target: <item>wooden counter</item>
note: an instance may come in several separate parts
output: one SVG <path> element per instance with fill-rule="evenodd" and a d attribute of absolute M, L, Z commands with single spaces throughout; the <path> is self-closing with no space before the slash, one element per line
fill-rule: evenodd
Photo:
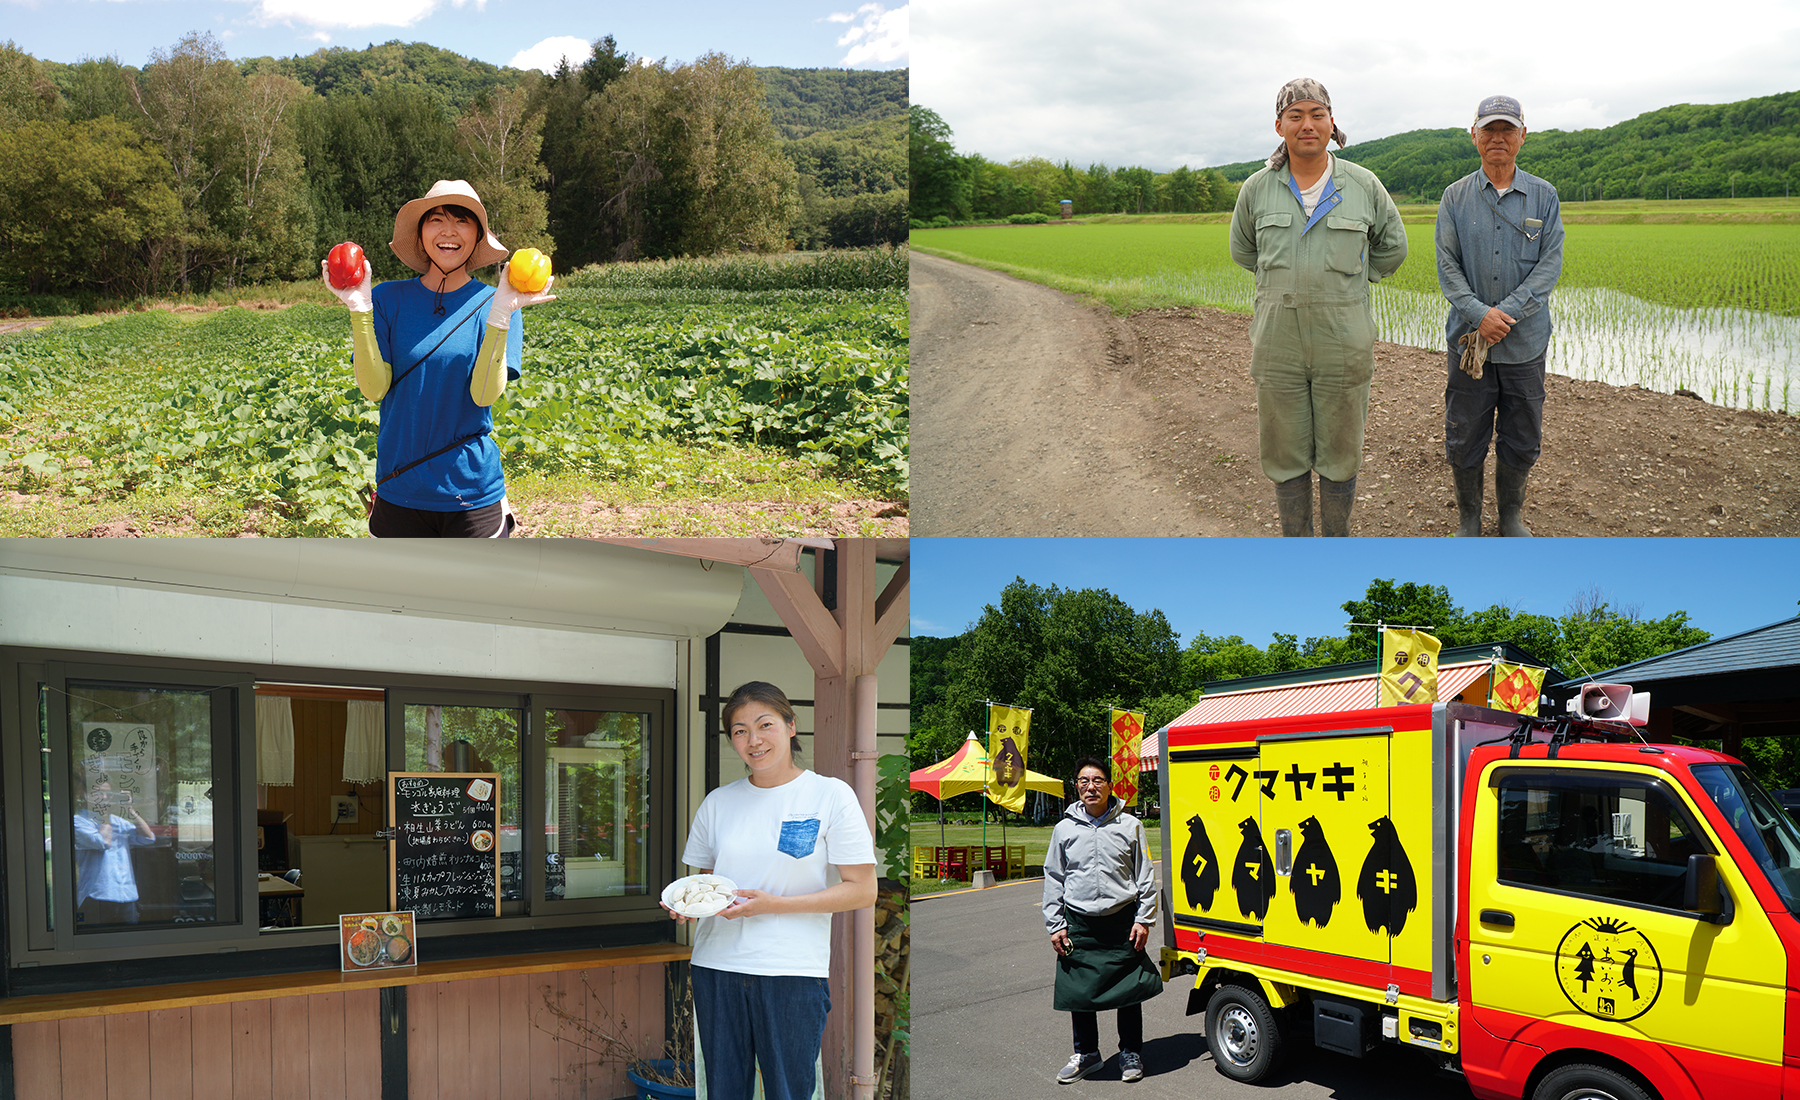
<path fill-rule="evenodd" d="M 58 994 L 32 995 L 0 1000 L 0 1024 L 15 1024 L 141 1012 L 182 1007 L 443 982 L 688 960 L 692 951 L 687 945 L 669 943 L 637 946 L 444 961 L 346 974 L 336 971 L 317 971 Z"/>

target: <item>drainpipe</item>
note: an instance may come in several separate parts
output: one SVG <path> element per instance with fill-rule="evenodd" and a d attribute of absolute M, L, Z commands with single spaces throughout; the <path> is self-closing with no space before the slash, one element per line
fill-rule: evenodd
<path fill-rule="evenodd" d="M 855 1033 L 853 1043 L 852 1080 L 855 1100 L 872 1100 L 877 1081 L 875 1068 L 874 907 L 854 911 L 853 937 L 855 965 L 850 968 L 853 979 Z M 855 676 L 852 742 L 852 785 L 873 834 L 876 825 L 875 796 L 878 775 L 876 739 L 877 719 L 877 676 L 869 674 Z"/>

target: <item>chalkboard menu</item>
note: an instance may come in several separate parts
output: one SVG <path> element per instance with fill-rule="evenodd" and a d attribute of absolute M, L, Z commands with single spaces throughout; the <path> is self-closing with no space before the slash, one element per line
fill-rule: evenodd
<path fill-rule="evenodd" d="M 399 772 L 389 776 L 389 818 L 395 835 L 390 850 L 390 905 L 395 910 L 411 910 L 420 920 L 498 915 L 500 902 L 498 805 L 500 794 L 497 773 Z"/>

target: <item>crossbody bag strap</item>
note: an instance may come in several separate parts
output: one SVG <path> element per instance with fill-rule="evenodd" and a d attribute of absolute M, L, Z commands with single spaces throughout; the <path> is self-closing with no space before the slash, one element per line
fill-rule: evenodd
<path fill-rule="evenodd" d="M 403 372 L 392 378 L 389 384 L 390 391 L 404 378 L 420 366 L 440 349 L 446 341 L 479 312 L 481 308 L 489 304 L 497 291 L 491 290 L 489 296 L 479 297 L 471 304 L 472 308 L 428 351 Z"/>
<path fill-rule="evenodd" d="M 378 480 L 377 484 L 383 484 L 433 459 L 451 451 L 469 441 L 489 434 L 490 429 L 485 427 L 478 431 L 462 437 L 420 458 L 406 464 L 392 471 Z"/>

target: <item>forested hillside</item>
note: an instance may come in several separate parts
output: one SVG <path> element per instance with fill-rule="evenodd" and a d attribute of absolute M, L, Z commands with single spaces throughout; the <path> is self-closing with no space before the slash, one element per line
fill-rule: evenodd
<path fill-rule="evenodd" d="M 643 63 L 606 36 L 583 63 L 549 74 L 496 67 L 423 43 L 325 49 L 303 57 L 231 60 L 211 35 L 189 35 L 136 68 L 110 59 L 47 62 L 0 43 L 0 293 L 122 297 L 315 276 L 320 256 L 340 239 L 363 242 L 381 278 L 408 274 L 386 249 L 395 209 L 440 178 L 467 178 L 481 194 L 496 232 L 510 248 L 544 247 L 563 271 L 586 263 L 735 251 L 854 246 L 903 240 L 907 181 L 903 126 L 906 72 L 757 69 L 717 52 L 684 64 Z"/>
<path fill-rule="evenodd" d="M 1564 202 L 1583 198 L 1697 198 L 1783 196 L 1800 183 L 1800 91 L 1725 104 L 1669 106 L 1603 129 L 1530 131 L 1518 157 L 1518 166 L 1553 183 Z M 1421 201 L 1435 201 L 1446 185 L 1480 167 L 1466 129 L 1417 130 L 1349 146 L 1341 155 L 1374 171 L 1391 191 Z M 1239 182 L 1263 165 L 1258 161 L 1222 166 L 1225 178 Z"/>
<path fill-rule="evenodd" d="M 768 67 L 756 70 L 763 79 L 774 124 L 785 139 L 803 138 L 824 131 L 838 131 L 858 127 L 866 123 L 904 118 L 909 105 L 908 70 L 862 71 Z"/>

